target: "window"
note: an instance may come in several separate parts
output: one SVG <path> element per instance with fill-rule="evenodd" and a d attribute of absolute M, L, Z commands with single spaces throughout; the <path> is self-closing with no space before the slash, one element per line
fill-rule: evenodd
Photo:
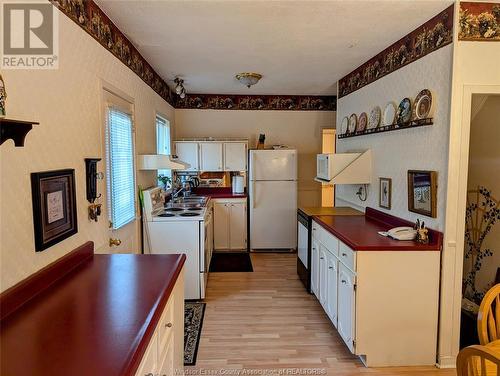
<path fill-rule="evenodd" d="M 170 129 L 170 125 L 169 121 L 160 116 L 156 115 L 156 124 L 157 146 L 157 154 L 171 155 L 171 144 Z M 158 172 L 158 176 L 161 175 L 172 178 L 172 174 L 171 170 L 167 169 L 159 169 Z"/>
<path fill-rule="evenodd" d="M 135 186 L 134 163 L 133 127 L 132 115 L 116 107 L 110 106 L 107 108 L 106 131 L 106 150 L 107 156 L 106 160 L 107 174 L 107 185 L 109 213 L 109 218 L 112 224 L 112 229 L 117 229 L 127 224 L 135 219 Z"/>

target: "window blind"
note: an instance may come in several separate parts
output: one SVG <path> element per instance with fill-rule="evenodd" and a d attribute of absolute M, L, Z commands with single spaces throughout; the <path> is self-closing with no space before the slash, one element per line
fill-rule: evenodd
<path fill-rule="evenodd" d="M 113 230 L 117 229 L 134 220 L 135 218 L 135 188 L 134 161 L 132 115 L 113 107 L 108 107 L 106 133 L 107 163 L 107 179 L 109 215 Z"/>
<path fill-rule="evenodd" d="M 163 118 L 159 116 L 156 116 L 157 146 L 157 154 L 171 155 L 171 152 L 170 125 L 168 121 Z M 171 178 L 171 170 L 166 169 L 162 169 L 157 171 L 158 175 L 162 175 L 167 176 Z"/>

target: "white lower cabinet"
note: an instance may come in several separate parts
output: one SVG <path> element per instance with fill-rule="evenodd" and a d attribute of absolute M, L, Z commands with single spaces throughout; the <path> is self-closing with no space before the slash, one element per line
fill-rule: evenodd
<path fill-rule="evenodd" d="M 184 267 L 177 280 L 155 330 L 152 336 L 138 368 L 135 376 L 172 376 L 175 374 L 182 374 L 184 361 Z"/>
<path fill-rule="evenodd" d="M 439 297 L 440 251 L 406 250 L 384 250 L 354 251 L 320 225 L 313 220 L 312 226 L 311 259 L 311 290 L 318 299 L 324 310 L 351 352 L 359 356 L 365 365 L 370 367 L 397 366 L 413 366 L 434 365 L 436 358 Z"/>
<path fill-rule="evenodd" d="M 247 224 L 246 203 L 246 199 L 216 199 L 214 202 L 214 250 L 243 250 L 247 248 Z"/>
<path fill-rule="evenodd" d="M 319 244 L 317 240 L 313 237 L 311 243 L 311 290 L 314 295 L 319 296 L 319 288 L 318 290 L 319 284 Z"/>
<path fill-rule="evenodd" d="M 337 257 L 331 252 L 326 252 L 327 261 L 326 263 L 327 267 L 326 274 L 327 272 L 326 283 L 327 287 L 326 296 L 326 300 L 325 311 L 336 328 L 337 326 L 337 320 L 338 298 L 338 265 L 339 263 Z"/>
<path fill-rule="evenodd" d="M 338 323 L 337 328 L 339 333 L 347 345 L 351 352 L 354 352 L 354 340 L 355 318 L 355 274 L 340 262 L 338 274 Z"/>

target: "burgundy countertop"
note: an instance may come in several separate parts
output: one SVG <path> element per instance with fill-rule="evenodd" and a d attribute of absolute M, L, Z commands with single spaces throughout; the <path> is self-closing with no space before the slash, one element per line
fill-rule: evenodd
<path fill-rule="evenodd" d="M 2 310 L 19 302 L 12 295 L 27 295 L 26 289 L 33 288 L 36 279 L 52 279 L 46 287 L 2 319 L 0 329 L 1 360 L 0 373 L 7 376 L 20 375 L 133 375 L 136 371 L 183 265 L 185 261 L 185 255 L 139 255 L 131 254 L 93 255 L 93 247 L 90 254 L 76 264 L 60 278 L 54 279 L 57 267 L 62 272 L 56 262 L 41 272 L 42 277 L 31 277 L 2 294 Z"/>
<path fill-rule="evenodd" d="M 232 194 L 232 187 L 212 187 L 214 188 L 206 187 L 198 187 L 193 190 L 193 194 L 202 195 L 207 196 L 214 199 L 223 198 L 246 198 L 247 196 L 246 189 L 244 194 Z"/>
<path fill-rule="evenodd" d="M 427 251 L 440 251 L 442 248 L 442 233 L 429 229 L 430 240 L 430 244 L 421 244 L 414 241 L 399 241 L 379 235 L 377 231 L 386 231 L 394 227 L 413 225 L 409 222 L 386 214 L 370 208 L 368 208 L 364 216 L 347 216 L 343 215 L 329 216 L 321 215 L 312 218 L 325 229 L 351 248 L 357 251 L 375 251 L 379 250 L 400 251 L 412 251 L 416 250 Z"/>

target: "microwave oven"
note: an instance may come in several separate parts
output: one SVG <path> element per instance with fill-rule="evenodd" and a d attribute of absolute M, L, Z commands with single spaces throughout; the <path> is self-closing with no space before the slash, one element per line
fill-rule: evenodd
<path fill-rule="evenodd" d="M 333 179 L 333 154 L 317 154 L 317 170 L 316 179 L 323 181 L 328 182 Z"/>

